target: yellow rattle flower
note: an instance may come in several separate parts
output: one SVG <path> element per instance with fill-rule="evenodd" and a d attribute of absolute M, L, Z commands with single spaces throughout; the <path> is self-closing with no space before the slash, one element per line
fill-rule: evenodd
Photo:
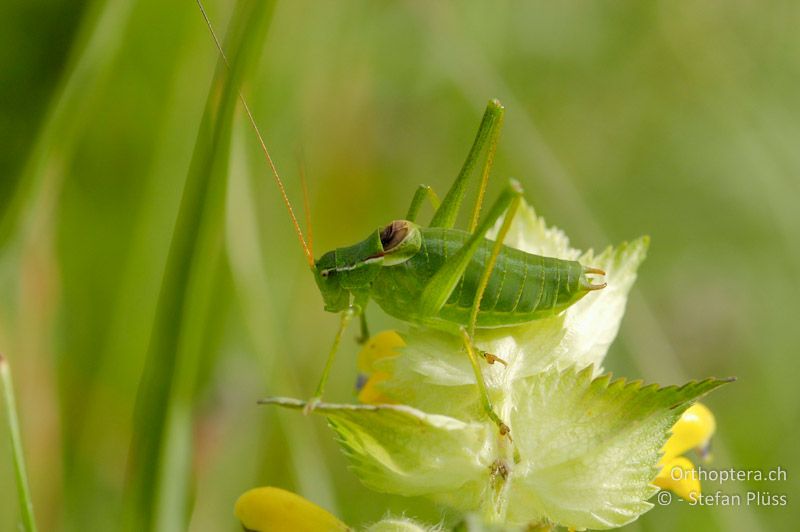
<path fill-rule="evenodd" d="M 672 428 L 672 434 L 662 448 L 663 455 L 659 462 L 661 469 L 653 484 L 663 489 L 667 489 L 686 500 L 694 500 L 701 492 L 700 482 L 693 463 L 681 454 L 692 449 L 697 449 L 701 457 L 705 458 L 711 438 L 715 432 L 716 426 L 715 418 L 709 409 L 700 403 L 696 403 L 684 412 Z"/>
<path fill-rule="evenodd" d="M 347 531 L 351 529 L 327 511 L 297 494 L 276 487 L 260 487 L 249 490 L 240 496 L 235 504 L 234 514 L 247 532 L 283 532 L 287 531 L 298 532 Z"/>
<path fill-rule="evenodd" d="M 404 341 L 395 330 L 385 330 L 371 337 L 357 355 L 357 365 L 359 373 L 358 392 L 358 399 L 361 403 L 370 404 L 380 404 L 394 403 L 395 401 L 383 394 L 379 389 L 379 384 L 392 376 L 388 371 L 376 368 L 376 363 L 382 360 L 399 356 L 398 349 L 405 346 Z"/>

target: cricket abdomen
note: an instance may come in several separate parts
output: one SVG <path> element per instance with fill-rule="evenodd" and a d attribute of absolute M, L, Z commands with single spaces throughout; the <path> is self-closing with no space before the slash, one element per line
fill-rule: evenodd
<path fill-rule="evenodd" d="M 461 325 L 467 326 L 479 283 L 494 244 L 491 240 L 485 239 L 476 253 L 445 304 L 435 316 L 421 316 L 419 301 L 423 288 L 444 262 L 461 248 L 470 235 L 460 230 L 436 228 L 422 228 L 423 243 L 419 252 L 406 262 L 381 269 L 372 286 L 371 295 L 386 313 L 403 320 L 448 329 Z M 589 291 L 582 284 L 583 266 L 577 262 L 529 254 L 517 249 L 503 246 L 488 282 L 478 313 L 476 327 L 481 328 L 493 328 L 515 325 L 554 315 L 573 304 Z"/>

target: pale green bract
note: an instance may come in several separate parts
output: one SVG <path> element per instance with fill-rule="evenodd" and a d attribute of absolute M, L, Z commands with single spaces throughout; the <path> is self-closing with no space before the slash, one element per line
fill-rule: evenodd
<path fill-rule="evenodd" d="M 439 526 L 428 526 L 406 518 L 386 518 L 365 528 L 365 532 L 441 532 L 444 530 Z"/>
<path fill-rule="evenodd" d="M 371 489 L 403 495 L 426 495 L 465 514 L 477 514 L 486 523 L 510 528 L 539 523 L 553 523 L 577 529 L 605 529 L 625 525 L 653 506 L 647 501 L 658 489 L 652 485 L 660 452 L 674 422 L 693 400 L 726 382 L 712 379 L 664 388 L 600 376 L 603 359 L 619 328 L 629 292 L 649 243 L 646 236 L 595 255 L 570 248 L 568 238 L 558 229 L 548 228 L 529 206 L 523 205 L 512 225 L 505 244 L 533 253 L 569 259 L 607 271 L 608 287 L 587 296 L 558 316 L 519 326 L 477 333 L 476 345 L 509 363 L 483 366 L 484 376 L 497 413 L 510 425 L 513 442 L 501 436 L 481 408 L 474 375 L 460 340 L 444 333 L 413 327 L 401 332 L 406 344 L 398 356 L 375 363 L 391 377 L 377 386 L 381 393 L 399 405 L 319 405 L 316 411 L 326 415 L 355 473 Z M 274 399 L 285 406 L 302 407 L 303 401 Z"/>
<path fill-rule="evenodd" d="M 337 434 L 345 453 L 351 460 L 353 469 L 368 487 L 385 492 L 388 484 L 390 491 L 404 495 L 425 495 L 445 492 L 461 486 L 483 475 L 495 454 L 491 425 L 479 422 L 464 422 L 451 417 L 427 414 L 413 408 L 397 405 L 389 405 L 376 410 L 334 410 L 327 414 L 331 426 Z"/>

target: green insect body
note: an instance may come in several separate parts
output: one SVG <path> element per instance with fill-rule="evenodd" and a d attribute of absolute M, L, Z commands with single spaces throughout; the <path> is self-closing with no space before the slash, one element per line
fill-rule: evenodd
<path fill-rule="evenodd" d="M 495 242 L 484 238 L 446 302 L 433 316 L 420 313 L 420 301 L 425 285 L 447 260 L 458 252 L 469 239 L 470 234 L 462 230 L 441 228 L 423 228 L 404 220 L 398 220 L 352 247 L 337 249 L 323 256 L 316 264 L 317 269 L 325 274 L 319 276 L 321 291 L 330 311 L 339 312 L 350 300 L 349 294 L 367 293 L 386 313 L 401 320 L 448 331 L 469 326 L 471 313 L 482 275 Z M 586 278 L 586 269 L 579 262 L 540 256 L 506 246 L 501 246 L 480 303 L 475 324 L 477 329 L 511 326 L 558 314 L 597 287 Z M 399 250 L 404 257 L 398 260 L 393 251 L 409 242 L 414 242 Z M 403 234 L 391 247 L 398 232 Z"/>
<path fill-rule="evenodd" d="M 471 362 L 484 409 L 498 427 L 501 435 L 509 435 L 510 429 L 494 411 L 482 376 L 478 353 L 489 363 L 505 361 L 475 347 L 474 337 L 477 330 L 508 327 L 555 315 L 584 297 L 588 292 L 605 288 L 605 283 L 593 284 L 586 274 L 605 275 L 604 271 L 583 266 L 579 262 L 539 256 L 504 245 L 503 241 L 521 201 L 522 189 L 513 179 L 479 223 L 479 214 L 503 116 L 503 107 L 495 99 L 489 103 L 474 143 L 461 172 L 441 204 L 434 200 L 436 210 L 428 228 L 413 223 L 426 196 L 435 198 L 429 187 L 419 186 L 405 219 L 396 220 L 355 245 L 335 249 L 310 263 L 327 311 L 341 313 L 342 321 L 314 398 L 305 407 L 309 412 L 320 400 L 343 331 L 354 314 L 361 317 L 362 339 L 368 336 L 364 310 L 369 300 L 374 300 L 388 314 L 403 321 L 450 332 L 460 337 Z M 489 148 L 469 233 L 453 228 L 473 167 L 483 147 L 488 144 Z M 495 241 L 485 236 L 502 219 Z"/>
<path fill-rule="evenodd" d="M 352 246 L 335 249 L 314 260 L 310 237 L 306 240 L 262 136 L 244 97 L 240 92 L 240 99 L 253 128 L 321 293 L 327 311 L 341 313 L 341 322 L 314 395 L 306 404 L 305 412 L 313 410 L 320 401 L 344 331 L 353 317 L 361 317 L 362 339 L 368 337 L 364 308 L 372 298 L 386 313 L 400 320 L 451 332 L 460 336 L 472 366 L 484 411 L 497 425 L 501 435 L 509 435 L 510 429 L 494 411 L 480 369 L 479 354 L 489 363 L 503 360 L 474 347 L 475 329 L 507 327 L 554 315 L 564 310 L 591 291 L 605 287 L 605 283 L 593 284 L 586 274 L 604 275 L 601 270 L 585 267 L 577 262 L 533 255 L 502 244 L 521 201 L 522 189 L 513 180 L 480 221 L 479 215 L 503 120 L 504 109 L 496 99 L 490 101 L 462 169 L 441 204 L 430 187 L 420 186 L 405 217 L 371 233 L 366 239 Z M 487 153 L 468 233 L 453 228 L 476 164 L 487 145 Z M 413 222 L 427 196 L 437 209 L 428 227 L 422 227 Z M 201 9 L 222 58 L 227 63 L 224 52 L 205 12 Z M 502 223 L 495 242 L 485 237 L 501 218 Z"/>

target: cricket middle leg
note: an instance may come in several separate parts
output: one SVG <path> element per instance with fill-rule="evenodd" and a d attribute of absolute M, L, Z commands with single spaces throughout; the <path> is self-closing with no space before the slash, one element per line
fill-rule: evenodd
<path fill-rule="evenodd" d="M 463 342 L 471 363 L 481 398 L 481 403 L 484 410 L 488 416 L 497 426 L 501 436 L 506 436 L 511 440 L 510 429 L 495 412 L 488 394 L 488 391 L 483 376 L 472 339 L 467 332 L 465 328 L 461 327 L 460 330 Z"/>

